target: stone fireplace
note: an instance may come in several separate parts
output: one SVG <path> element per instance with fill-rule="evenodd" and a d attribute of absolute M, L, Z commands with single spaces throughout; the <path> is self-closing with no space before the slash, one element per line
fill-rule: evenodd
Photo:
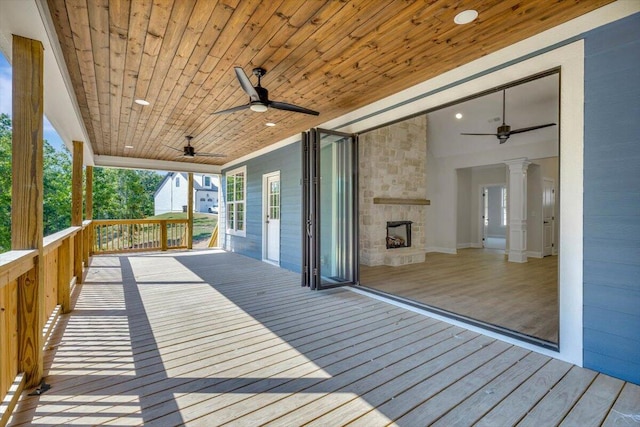
<path fill-rule="evenodd" d="M 360 190 L 359 209 L 360 259 L 361 263 L 368 266 L 385 265 L 396 266 L 414 263 L 424 262 L 426 241 L 425 228 L 428 201 L 426 192 L 427 128 L 426 114 L 416 117 L 359 135 L 359 178 Z M 387 223 L 400 223 L 409 223 L 410 236 L 399 234 L 399 230 L 392 226 L 393 231 L 387 231 Z M 393 247 L 388 247 L 389 235 L 401 238 L 391 242 Z"/>

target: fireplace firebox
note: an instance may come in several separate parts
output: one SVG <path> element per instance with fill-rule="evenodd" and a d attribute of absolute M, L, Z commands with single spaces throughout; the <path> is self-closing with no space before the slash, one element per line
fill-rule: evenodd
<path fill-rule="evenodd" d="M 412 221 L 388 221 L 386 228 L 387 233 L 386 236 L 386 249 L 393 249 L 411 246 L 411 227 Z"/>

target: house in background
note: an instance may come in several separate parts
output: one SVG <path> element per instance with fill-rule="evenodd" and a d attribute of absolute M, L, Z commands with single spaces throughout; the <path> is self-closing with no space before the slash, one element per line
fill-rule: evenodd
<path fill-rule="evenodd" d="M 170 212 L 185 212 L 187 204 L 188 173 L 168 172 L 159 186 L 154 195 L 154 214 L 158 215 Z M 194 182 L 193 201 L 194 211 L 203 213 L 212 212 L 217 212 L 218 202 L 218 179 L 216 175 L 198 174 L 194 174 Z"/>

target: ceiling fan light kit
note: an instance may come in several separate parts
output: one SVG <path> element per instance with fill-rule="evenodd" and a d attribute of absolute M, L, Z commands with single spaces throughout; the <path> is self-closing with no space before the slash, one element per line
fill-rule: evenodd
<path fill-rule="evenodd" d="M 250 108 L 252 111 L 257 112 L 266 112 L 268 108 L 267 106 L 261 103 L 251 103 Z"/>
<path fill-rule="evenodd" d="M 266 69 L 258 67 L 253 69 L 253 73 L 258 79 L 258 84 L 254 87 L 245 72 L 241 67 L 234 67 L 237 78 L 243 90 L 249 97 L 249 104 L 234 107 L 224 110 L 214 112 L 213 114 L 231 113 L 242 110 L 249 109 L 255 112 L 266 112 L 269 107 L 280 110 L 288 111 L 319 116 L 319 112 L 295 105 L 282 102 L 269 100 L 267 89 L 261 86 L 261 79 L 266 73 Z"/>
<path fill-rule="evenodd" d="M 461 135 L 480 136 L 496 136 L 498 139 L 500 144 L 504 144 L 508 140 L 511 135 L 521 133 L 527 132 L 556 125 L 556 123 L 551 123 L 523 128 L 512 130 L 510 126 L 506 125 L 505 110 L 506 90 L 503 90 L 502 115 L 502 125 L 497 128 L 496 133 L 461 133 Z"/>

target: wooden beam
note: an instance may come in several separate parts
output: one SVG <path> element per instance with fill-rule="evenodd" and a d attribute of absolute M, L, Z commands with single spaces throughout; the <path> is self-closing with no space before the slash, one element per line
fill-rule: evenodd
<path fill-rule="evenodd" d="M 187 216 L 188 220 L 187 229 L 187 248 L 192 250 L 193 242 L 193 212 L 194 190 L 194 184 L 193 173 L 188 173 L 188 199 Z"/>
<path fill-rule="evenodd" d="M 381 204 L 404 205 L 430 205 L 430 200 L 426 199 L 416 198 L 391 198 L 375 197 L 373 200 L 373 204 Z"/>
<path fill-rule="evenodd" d="M 38 249 L 38 255 L 35 260 L 34 268 L 18 279 L 18 350 L 19 370 L 25 373 L 26 387 L 33 387 L 39 383 L 43 374 L 42 330 L 44 319 L 43 200 L 43 78 L 44 50 L 41 42 L 14 35 L 12 62 L 13 73 L 12 88 L 12 109 L 13 113 L 12 134 L 12 249 L 18 250 L 29 249 Z"/>
<path fill-rule="evenodd" d="M 83 218 L 82 219 L 83 173 L 83 143 L 79 141 L 73 141 L 73 154 L 72 177 L 72 201 L 71 226 L 82 226 Z M 82 283 L 83 261 L 83 239 L 81 231 L 74 240 L 74 254 L 73 258 L 74 262 L 74 275 L 77 279 L 77 283 Z"/>

